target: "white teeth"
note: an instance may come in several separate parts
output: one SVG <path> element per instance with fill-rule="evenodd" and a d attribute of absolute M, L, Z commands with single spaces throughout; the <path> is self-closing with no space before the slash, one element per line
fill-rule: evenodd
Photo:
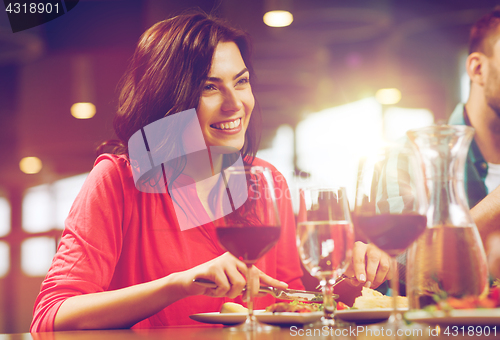
<path fill-rule="evenodd" d="M 228 129 L 233 129 L 239 126 L 241 122 L 241 118 L 239 118 L 229 123 L 225 123 L 213 124 L 212 127 L 223 130 Z"/>

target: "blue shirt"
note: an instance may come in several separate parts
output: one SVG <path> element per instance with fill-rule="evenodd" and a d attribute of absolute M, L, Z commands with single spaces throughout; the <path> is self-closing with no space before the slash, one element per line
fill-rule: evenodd
<path fill-rule="evenodd" d="M 474 206 L 487 195 L 487 189 L 485 183 L 486 176 L 488 171 L 488 165 L 480 151 L 474 139 L 470 146 L 465 165 L 464 183 L 470 209 Z M 460 103 L 456 107 L 452 113 L 448 121 L 449 125 L 469 125 L 466 120 L 466 112 L 464 104 Z"/>

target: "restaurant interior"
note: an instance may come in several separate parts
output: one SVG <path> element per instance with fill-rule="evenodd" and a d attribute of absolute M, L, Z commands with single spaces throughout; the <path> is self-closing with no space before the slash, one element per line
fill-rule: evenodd
<path fill-rule="evenodd" d="M 140 35 L 155 22 L 192 8 L 214 13 L 251 34 L 254 46 L 253 59 L 256 76 L 252 85 L 262 117 L 262 136 L 259 156 L 275 165 L 285 176 L 292 190 L 301 184 L 324 180 L 346 187 L 351 201 L 354 194 L 358 161 L 380 142 L 399 139 L 409 129 L 445 121 L 457 103 L 466 101 L 469 84 L 464 65 L 467 54 L 468 31 L 473 23 L 497 4 L 495 0 L 427 0 L 409 1 L 387 0 L 266 0 L 244 1 L 222 0 L 81 0 L 75 8 L 58 18 L 39 26 L 12 34 L 6 11 L 0 13 L 0 333 L 28 332 L 32 316 L 33 304 L 56 249 L 70 206 L 96 158 L 96 147 L 105 140 L 114 138 L 112 123 L 117 101 L 117 86 Z M 271 27 L 262 20 L 265 13 L 274 9 L 288 10 L 293 16 L 293 21 L 285 27 Z M 79 112 L 76 103 L 92 103 Z"/>

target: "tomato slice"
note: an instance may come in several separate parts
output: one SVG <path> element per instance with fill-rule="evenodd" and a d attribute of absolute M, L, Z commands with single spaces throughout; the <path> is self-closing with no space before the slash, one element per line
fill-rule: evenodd
<path fill-rule="evenodd" d="M 337 310 L 342 310 L 350 308 L 345 304 L 344 303 L 339 301 L 338 303 L 337 301 Z"/>

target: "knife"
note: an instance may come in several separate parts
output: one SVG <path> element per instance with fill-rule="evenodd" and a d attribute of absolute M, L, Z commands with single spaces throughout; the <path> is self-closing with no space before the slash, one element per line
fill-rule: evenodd
<path fill-rule="evenodd" d="M 259 290 L 259 295 L 271 294 L 278 299 L 287 300 L 295 300 L 303 302 L 323 303 L 323 294 L 319 292 L 305 291 L 301 290 L 285 289 L 281 289 L 273 287 L 261 286 Z M 213 288 L 217 287 L 216 283 L 210 280 L 198 278 L 193 280 L 193 282 L 206 287 Z M 334 294 L 334 298 L 338 298 L 338 295 Z M 243 292 L 246 290 L 245 288 Z"/>

